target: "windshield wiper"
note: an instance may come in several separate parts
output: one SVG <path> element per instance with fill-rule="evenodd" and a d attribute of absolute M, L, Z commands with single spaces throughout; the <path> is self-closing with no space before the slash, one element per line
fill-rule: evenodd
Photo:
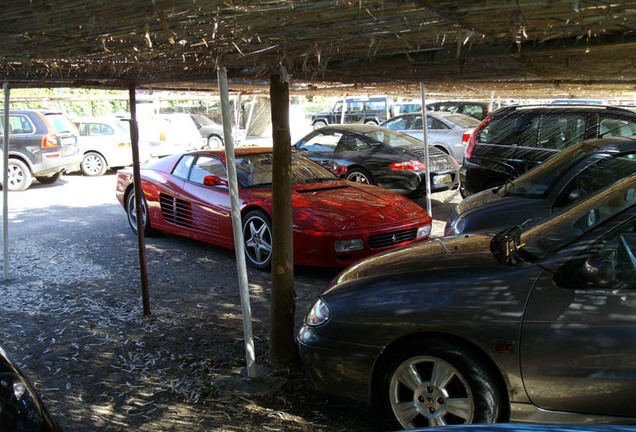
<path fill-rule="evenodd" d="M 496 192 L 501 196 L 506 196 L 508 189 L 512 189 L 515 185 L 512 179 L 508 178 L 505 182 L 503 186 L 499 188 Z"/>
<path fill-rule="evenodd" d="M 249 185 L 244 187 L 244 189 L 253 188 L 258 188 L 271 187 L 272 185 L 272 183 L 270 182 L 268 183 L 260 183 Z"/>
<path fill-rule="evenodd" d="M 527 262 L 527 260 L 522 257 L 521 248 L 526 245 L 520 241 L 520 237 L 524 227 L 529 221 L 524 222 L 524 223 L 507 228 L 495 235 L 491 243 L 491 248 L 493 255 L 505 264 L 513 265 L 523 261 Z"/>
<path fill-rule="evenodd" d="M 301 181 L 302 182 L 296 183 L 298 184 L 317 183 L 321 182 L 334 181 L 340 180 L 342 179 L 332 177 L 324 178 L 326 177 L 320 178 L 316 177 L 318 178 L 313 178 Z"/>

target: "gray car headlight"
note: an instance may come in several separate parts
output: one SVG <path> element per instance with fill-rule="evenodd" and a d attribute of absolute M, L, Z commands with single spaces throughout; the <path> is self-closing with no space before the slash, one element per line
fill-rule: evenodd
<path fill-rule="evenodd" d="M 330 311 L 326 303 L 322 299 L 318 299 L 314 304 L 305 319 L 305 324 L 312 326 L 317 326 L 321 325 L 325 323 L 329 320 L 330 316 Z"/>
<path fill-rule="evenodd" d="M 364 249 L 364 241 L 361 239 L 351 239 L 349 240 L 339 240 L 335 242 L 335 250 L 337 253 L 348 252 Z"/>
<path fill-rule="evenodd" d="M 417 229 L 416 239 L 426 238 L 425 237 L 429 236 L 429 235 L 431 231 L 431 226 L 432 225 L 429 224 L 421 226 Z"/>

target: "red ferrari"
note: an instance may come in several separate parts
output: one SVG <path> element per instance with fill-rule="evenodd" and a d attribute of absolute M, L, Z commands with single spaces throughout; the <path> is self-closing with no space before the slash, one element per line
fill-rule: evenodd
<path fill-rule="evenodd" d="M 345 266 L 383 250 L 412 243 L 427 238 L 431 229 L 431 217 L 420 207 L 400 195 L 378 187 L 351 182 L 337 178 L 327 170 L 299 154 L 292 155 L 294 264 L 323 267 Z M 144 194 L 143 209 L 145 234 L 149 236 L 163 231 L 188 237 L 228 248 L 234 248 L 229 190 L 227 179 L 225 155 L 223 151 L 200 151 L 166 157 L 141 167 L 141 181 Z M 238 148 L 235 153 L 244 239 L 247 260 L 254 267 L 263 269 L 269 267 L 271 259 L 272 171 L 272 149 L 256 148 Z M 118 172 L 116 196 L 126 211 L 130 226 L 135 232 L 137 227 L 134 197 L 132 168 L 126 168 Z"/>

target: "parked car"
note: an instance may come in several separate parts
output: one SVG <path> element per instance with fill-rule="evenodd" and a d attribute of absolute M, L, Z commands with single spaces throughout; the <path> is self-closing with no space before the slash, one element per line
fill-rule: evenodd
<path fill-rule="evenodd" d="M 467 115 L 475 118 L 479 120 L 483 120 L 487 116 L 490 111 L 490 104 L 483 102 L 455 101 L 444 101 L 442 102 L 438 102 L 426 104 L 427 110 L 434 111 L 443 111 Z"/>
<path fill-rule="evenodd" d="M 293 186 L 292 196 L 294 225 L 294 264 L 321 267 L 345 266 L 373 254 L 387 249 L 425 239 L 430 235 L 431 218 L 421 207 L 398 195 L 374 186 L 355 184 L 340 179 L 305 157 L 293 153 L 291 175 Z M 189 153 L 167 157 L 145 165 L 141 170 L 141 180 L 144 193 L 144 231 L 149 236 L 160 230 L 230 248 L 234 247 L 225 155 L 222 150 Z M 247 262 L 257 268 L 268 268 L 271 259 L 272 167 L 272 148 L 236 148 L 235 153 Z M 131 168 L 118 171 L 117 198 L 126 211 L 131 228 L 135 231 L 137 226 Z"/>
<path fill-rule="evenodd" d="M 501 108 L 485 119 L 475 130 L 470 139 L 463 165 L 460 171 L 460 191 L 463 197 L 487 189 L 504 184 L 509 179 L 513 179 L 568 147 L 581 141 L 594 138 L 605 138 L 619 136 L 631 136 L 636 133 L 636 112 L 617 107 L 584 105 L 537 105 L 533 106 L 516 106 Z"/>
<path fill-rule="evenodd" d="M 175 129 L 175 125 L 158 115 L 150 114 L 138 116 L 137 121 L 138 124 L 140 148 L 145 148 L 151 158 L 160 158 L 166 156 L 185 152 L 191 150 L 190 140 L 181 139 L 179 136 L 179 131 Z"/>
<path fill-rule="evenodd" d="M 346 108 L 344 122 L 346 124 L 367 124 L 378 125 L 387 119 L 389 106 L 389 102 L 386 96 L 374 96 L 367 98 L 354 97 L 352 98 L 345 98 L 346 104 Z M 334 124 L 342 124 L 342 116 L 343 104 L 342 100 L 338 100 L 331 111 L 319 113 L 311 116 L 311 123 L 314 129 L 316 129 Z"/>
<path fill-rule="evenodd" d="M 61 428 L 53 418 L 34 389 L 28 377 L 9 359 L 4 350 L 0 346 L 0 429 L 4 431 L 62 432 Z"/>
<path fill-rule="evenodd" d="M 444 234 L 448 235 L 502 228 L 522 223 L 530 219 L 543 218 L 615 182 L 636 174 L 636 138 L 609 138 L 585 141 L 567 149 L 540 165 L 528 171 L 515 180 L 508 181 L 504 186 L 489 189 L 470 196 L 460 202 L 448 219 Z"/>
<path fill-rule="evenodd" d="M 170 127 L 166 128 L 166 135 L 168 140 L 173 142 L 180 143 L 188 150 L 196 150 L 204 148 L 208 142 L 204 137 L 203 139 L 194 120 L 189 114 L 181 113 L 170 113 L 168 114 L 159 114 L 158 117 L 168 122 Z"/>
<path fill-rule="evenodd" d="M 432 192 L 447 190 L 457 186 L 458 176 L 458 165 L 454 158 L 429 145 L 430 167 L 424 166 L 425 148 L 422 142 L 410 136 L 382 127 L 371 125 L 343 125 L 325 127 L 312 132 L 297 142 L 294 146 L 300 153 L 326 167 L 346 179 L 355 182 L 376 185 L 410 197 L 417 197 L 426 194 L 425 175 L 430 175 Z"/>
<path fill-rule="evenodd" d="M 470 234 L 441 238 L 374 256 L 342 271 L 318 297 L 298 333 L 298 344 L 303 363 L 315 385 L 322 391 L 377 405 L 404 428 L 503 421 L 635 423 L 636 365 L 634 354 L 636 300 L 636 177 L 631 177 L 536 224 L 513 228 L 494 234 Z"/>
<path fill-rule="evenodd" d="M 391 103 L 389 110 L 391 118 L 398 115 L 415 112 L 421 112 L 422 108 L 421 107 L 421 102 L 417 101 L 403 101 L 399 102 L 395 102 Z"/>
<path fill-rule="evenodd" d="M 122 167 L 132 165 L 132 156 L 130 127 L 128 119 L 111 116 L 104 116 L 100 117 L 83 117 L 76 121 L 80 133 L 79 144 L 83 157 L 80 167 L 83 174 L 89 176 L 96 176 L 103 175 L 109 168 Z M 140 142 L 139 149 L 140 161 L 144 162 L 150 158 L 147 146 Z"/>
<path fill-rule="evenodd" d="M 67 170 L 76 169 L 82 159 L 78 143 L 78 129 L 63 113 L 53 111 L 25 109 L 23 110 L 10 110 L 9 117 L 9 150 L 8 173 L 8 191 L 23 191 L 30 187 L 34 178 L 44 184 L 50 184 L 54 182 Z M 4 111 L 0 109 L 0 145 L 4 146 Z"/>
<path fill-rule="evenodd" d="M 428 144 L 433 146 L 446 153 L 454 157 L 460 164 L 463 160 L 470 136 L 475 128 L 481 123 L 472 117 L 461 114 L 453 114 L 446 112 L 429 112 L 427 115 Z M 398 116 L 390 119 L 383 123 L 381 126 L 407 134 L 421 141 L 423 139 L 422 118 L 421 113 L 413 113 Z"/>
<path fill-rule="evenodd" d="M 223 148 L 224 144 L 223 137 L 224 135 L 223 126 L 216 123 L 204 115 L 200 114 L 190 114 L 196 125 L 202 138 L 206 140 L 207 144 L 204 148 L 213 149 Z"/>

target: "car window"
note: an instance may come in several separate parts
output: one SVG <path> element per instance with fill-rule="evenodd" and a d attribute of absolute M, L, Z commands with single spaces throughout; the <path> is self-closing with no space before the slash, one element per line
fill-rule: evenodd
<path fill-rule="evenodd" d="M 538 132 L 537 147 L 550 149 L 561 150 L 583 140 L 585 136 L 586 123 L 585 114 L 577 113 L 545 113 L 541 118 Z"/>
<path fill-rule="evenodd" d="M 477 118 L 483 118 L 483 108 L 481 105 L 471 104 L 467 104 L 463 106 L 462 111 L 461 109 L 462 113 L 463 114 Z"/>
<path fill-rule="evenodd" d="M 515 112 L 505 115 L 494 117 L 479 130 L 476 137 L 478 142 L 482 143 L 508 145 L 520 145 L 533 146 L 536 142 L 536 130 L 537 126 L 534 127 L 534 132 L 528 128 L 528 116 Z"/>
<path fill-rule="evenodd" d="M 555 207 L 561 207 L 583 198 L 622 179 L 630 176 L 636 174 L 636 152 L 617 157 L 595 158 L 595 160 L 573 178 L 563 190 L 555 202 Z"/>
<path fill-rule="evenodd" d="M 57 133 L 77 133 L 77 129 L 74 123 L 70 121 L 67 117 L 61 114 L 45 114 L 45 119 L 50 123 Z"/>
<path fill-rule="evenodd" d="M 216 176 L 227 181 L 227 174 L 224 166 L 220 159 L 212 156 L 202 155 L 197 158 L 190 172 L 189 181 L 194 183 L 203 185 L 205 176 Z"/>
<path fill-rule="evenodd" d="M 435 108 L 436 111 L 446 111 L 451 113 L 455 113 L 459 111 L 459 106 L 456 104 L 451 104 L 439 103 Z"/>
<path fill-rule="evenodd" d="M 237 179 L 242 188 L 246 188 L 264 186 L 271 186 L 272 180 L 273 157 L 271 153 L 256 153 L 239 156 L 236 159 Z M 338 180 L 333 174 L 314 162 L 296 153 L 292 153 L 291 158 L 291 171 L 290 173 L 292 184 L 297 184 L 320 180 Z"/>
<path fill-rule="evenodd" d="M 410 121 L 409 117 L 403 116 L 405 117 L 397 117 L 390 120 L 386 122 L 383 126 L 393 130 L 405 130 L 410 129 L 409 124 L 410 126 Z"/>
<path fill-rule="evenodd" d="M 352 112 L 362 112 L 364 108 L 364 102 L 360 101 L 348 101 L 348 110 Z"/>
<path fill-rule="evenodd" d="M 445 124 L 439 120 L 431 117 L 427 116 L 427 128 L 433 130 L 445 130 L 450 128 Z M 420 129 L 421 127 L 421 116 L 420 119 Z"/>
<path fill-rule="evenodd" d="M 336 151 L 340 152 L 343 151 L 357 151 L 369 149 L 370 145 L 361 139 L 351 134 L 346 134 L 342 136 L 342 137 L 337 147 Z"/>
<path fill-rule="evenodd" d="M 327 131 L 323 132 L 321 131 L 315 135 L 299 145 L 299 151 L 324 152 L 334 152 L 343 134 L 341 132 Z"/>
<path fill-rule="evenodd" d="M 11 115 L 9 119 L 9 134 L 31 134 L 35 132 L 35 128 L 27 116 L 23 115 Z M 4 123 L 4 116 L 3 121 Z"/>
<path fill-rule="evenodd" d="M 602 117 L 599 123 L 599 137 L 631 137 L 632 135 L 636 135 L 636 122 L 632 120 Z"/>
<path fill-rule="evenodd" d="M 173 175 L 182 179 L 187 179 L 190 168 L 194 159 L 194 155 L 184 155 L 179 161 L 173 170 Z"/>
<path fill-rule="evenodd" d="M 80 126 L 80 135 L 89 135 L 93 136 L 100 135 L 114 135 L 115 133 L 114 129 L 107 124 L 99 123 L 81 123 Z"/>

